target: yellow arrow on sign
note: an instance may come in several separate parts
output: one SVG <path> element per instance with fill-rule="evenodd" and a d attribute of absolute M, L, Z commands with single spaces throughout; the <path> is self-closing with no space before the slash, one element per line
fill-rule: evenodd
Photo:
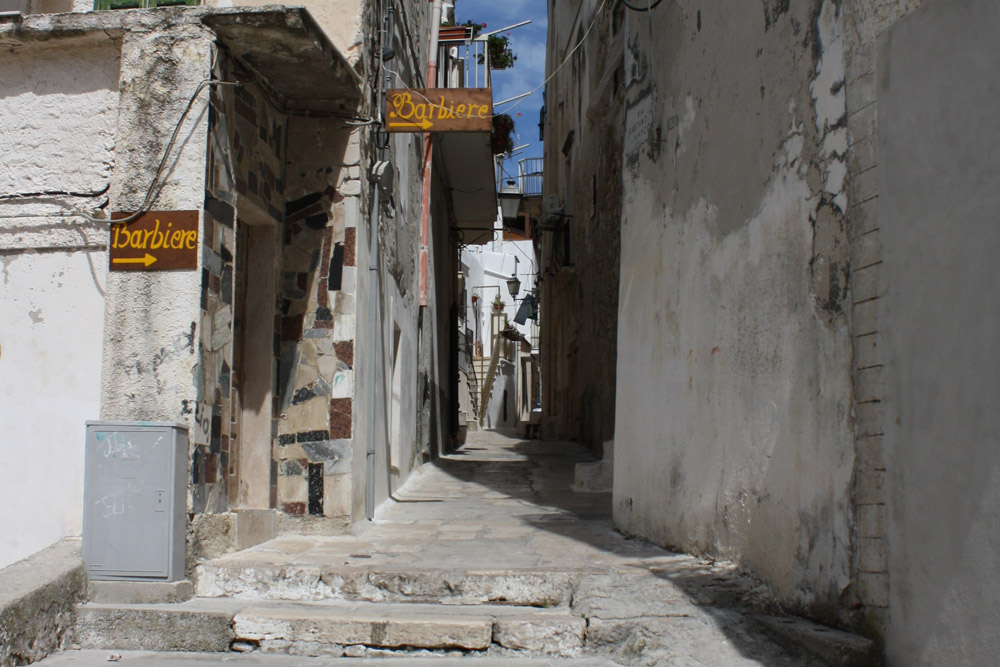
<path fill-rule="evenodd" d="M 141 263 L 148 267 L 149 266 L 157 261 L 156 257 L 146 253 L 144 258 L 115 258 L 111 261 L 116 264 L 136 264 Z"/>
<path fill-rule="evenodd" d="M 419 128 L 426 130 L 434 126 L 432 123 L 426 119 L 421 119 L 420 122 L 390 122 L 389 127 L 412 127 Z"/>

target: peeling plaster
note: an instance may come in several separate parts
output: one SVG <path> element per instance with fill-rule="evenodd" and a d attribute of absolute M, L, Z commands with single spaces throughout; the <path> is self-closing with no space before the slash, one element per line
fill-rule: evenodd
<path fill-rule="evenodd" d="M 816 75 L 810 84 L 810 92 L 813 102 L 816 129 L 820 138 L 821 147 L 820 158 L 826 161 L 824 172 L 824 189 L 832 198 L 833 203 L 844 213 L 847 208 L 847 195 L 844 188 L 848 142 L 846 119 L 847 114 L 845 85 L 845 41 L 842 27 L 839 1 L 825 0 L 817 21 L 817 30 L 821 56 L 816 65 Z"/>
<path fill-rule="evenodd" d="M 702 36 L 663 47 L 649 43 L 647 21 L 653 21 L 652 34 L 669 36 L 671 21 L 662 14 L 628 22 L 631 62 L 657 61 L 656 70 L 637 70 L 626 94 L 633 100 L 645 89 L 655 89 L 663 103 L 650 123 L 668 128 L 659 160 L 640 153 L 625 174 L 618 335 L 617 389 L 615 451 L 614 516 L 617 527 L 664 544 L 734 559 L 766 581 L 789 607 L 834 620 L 842 594 L 851 581 L 852 536 L 850 504 L 853 469 L 851 343 L 845 312 L 848 249 L 844 219 L 846 159 L 844 50 L 839 4 L 828 1 L 805 4 L 777 2 L 701 7 Z M 625 134 L 645 119 L 628 110 Z M 760 77 L 746 78 L 746 63 L 754 62 Z"/>

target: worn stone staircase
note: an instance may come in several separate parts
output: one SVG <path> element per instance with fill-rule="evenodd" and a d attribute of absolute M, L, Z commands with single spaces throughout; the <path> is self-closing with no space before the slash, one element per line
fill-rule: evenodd
<path fill-rule="evenodd" d="M 569 572 L 480 572 L 379 570 L 264 566 L 259 568 L 229 567 L 224 563 L 209 563 L 199 568 L 198 597 L 174 603 L 89 602 L 78 609 L 76 643 L 85 649 L 213 652 L 248 651 L 313 656 L 462 655 L 545 656 L 578 657 L 583 651 L 587 621 L 569 610 L 574 579 Z"/>
<path fill-rule="evenodd" d="M 618 664 L 695 664 L 755 667 L 865 666 L 877 664 L 877 652 L 869 640 L 783 615 L 757 581 L 739 574 L 735 566 L 670 552 L 614 532 L 610 519 L 610 494 L 574 492 L 575 465 L 593 460 L 585 450 L 569 443 L 520 441 L 489 431 L 474 433 L 467 447 L 422 470 L 393 495 L 397 501 L 358 535 L 287 535 L 197 565 L 194 585 L 91 584 L 89 602 L 78 607 L 75 642 L 82 649 L 274 654 L 335 658 L 436 658 L 445 662 L 473 657 L 512 665 L 602 667 Z"/>

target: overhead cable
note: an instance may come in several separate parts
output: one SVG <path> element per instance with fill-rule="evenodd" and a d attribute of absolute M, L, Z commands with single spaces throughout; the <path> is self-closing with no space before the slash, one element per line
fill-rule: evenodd
<path fill-rule="evenodd" d="M 655 8 L 660 4 L 661 4 L 662 0 L 655 0 L 655 2 L 647 2 L 647 6 L 643 7 L 633 5 L 627 0 L 621 0 L 622 4 L 628 8 L 634 11 L 643 12 L 647 12 Z"/>

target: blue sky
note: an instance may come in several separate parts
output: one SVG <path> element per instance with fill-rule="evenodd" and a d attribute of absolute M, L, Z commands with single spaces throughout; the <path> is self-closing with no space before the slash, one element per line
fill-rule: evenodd
<path fill-rule="evenodd" d="M 509 32 L 508 36 L 518 59 L 512 69 L 493 72 L 494 100 L 499 101 L 521 94 L 537 87 L 544 81 L 545 63 L 545 45 L 547 29 L 547 2 L 543 0 L 456 0 L 456 21 L 460 23 L 470 20 L 487 23 L 486 32 L 498 29 L 531 18 L 532 23 Z M 538 139 L 539 110 L 542 104 L 542 89 L 523 100 L 498 107 L 495 111 L 509 113 L 515 119 L 516 144 L 531 144 L 524 152 L 518 154 L 515 158 L 530 157 L 542 157 L 542 145 Z"/>

